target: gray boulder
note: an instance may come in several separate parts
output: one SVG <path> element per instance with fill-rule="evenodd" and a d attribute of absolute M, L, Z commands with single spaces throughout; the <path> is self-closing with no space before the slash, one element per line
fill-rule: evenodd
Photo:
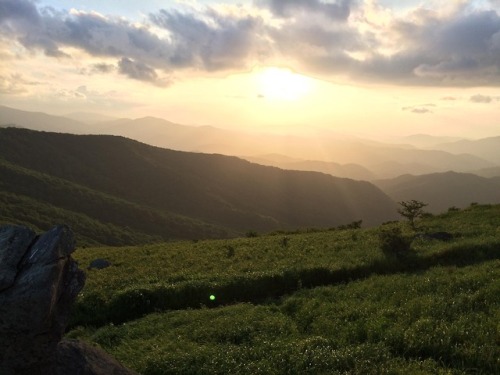
<path fill-rule="evenodd" d="M 74 237 L 68 226 L 57 226 L 39 236 L 29 229 L 21 226 L 1 226 L 0 231 L 0 375 L 28 375 L 74 374 L 73 370 L 64 372 L 60 364 L 63 354 L 59 355 L 59 350 L 66 354 L 64 345 L 59 345 L 68 321 L 71 307 L 79 292 L 84 287 L 85 276 L 71 256 L 74 249 Z M 81 374 L 93 374 L 88 371 Z M 86 346 L 81 344 L 81 348 Z"/>
<path fill-rule="evenodd" d="M 136 375 L 138 374 L 126 368 L 109 355 L 101 350 L 90 346 L 78 340 L 62 340 L 59 344 L 57 350 L 57 366 L 56 375 Z"/>
<path fill-rule="evenodd" d="M 36 237 L 35 233 L 28 228 L 12 226 L 5 226 L 0 228 L 0 292 L 8 288 L 13 284 L 18 271 L 18 266 L 26 251 L 35 238 Z"/>

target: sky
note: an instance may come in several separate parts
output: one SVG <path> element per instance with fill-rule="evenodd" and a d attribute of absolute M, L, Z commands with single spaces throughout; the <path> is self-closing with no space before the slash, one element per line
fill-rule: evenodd
<path fill-rule="evenodd" d="M 0 104 L 22 109 L 62 115 L 77 112 L 94 112 L 116 117 L 155 116 L 186 125 L 210 125 L 224 128 L 289 133 L 322 130 L 368 137 L 402 136 L 419 133 L 477 138 L 500 135 L 500 0 L 248 0 L 141 0 L 0 0 Z"/>

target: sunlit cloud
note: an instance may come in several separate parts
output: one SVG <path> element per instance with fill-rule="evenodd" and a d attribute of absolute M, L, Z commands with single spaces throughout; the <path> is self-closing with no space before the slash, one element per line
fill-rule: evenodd
<path fill-rule="evenodd" d="M 172 68 L 184 68 L 188 67 L 213 71 L 233 68 L 238 69 L 246 68 L 258 59 L 259 51 L 265 42 L 259 38 L 262 33 L 263 19 L 249 15 L 242 17 L 231 14 L 223 14 L 213 9 L 209 8 L 202 14 L 187 13 L 162 10 L 155 14 L 150 15 L 151 22 L 169 32 L 170 38 L 165 42 L 168 52 L 165 62 Z"/>
<path fill-rule="evenodd" d="M 0 75 L 0 94 L 21 94 L 28 93 L 31 86 L 36 86 L 42 84 L 39 82 L 30 80 L 26 78 L 21 74 L 17 73 L 15 73 L 8 75 Z"/>

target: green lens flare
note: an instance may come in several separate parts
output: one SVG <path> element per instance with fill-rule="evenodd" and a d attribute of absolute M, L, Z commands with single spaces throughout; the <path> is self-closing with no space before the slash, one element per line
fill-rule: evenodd
<path fill-rule="evenodd" d="M 216 300 L 215 299 L 215 295 L 210 295 L 209 299 L 212 301 Z"/>

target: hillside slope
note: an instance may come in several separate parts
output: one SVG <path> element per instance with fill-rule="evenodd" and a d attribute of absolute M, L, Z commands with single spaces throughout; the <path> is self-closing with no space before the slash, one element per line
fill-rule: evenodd
<path fill-rule="evenodd" d="M 396 201 L 415 199 L 420 200 L 429 204 L 427 208 L 430 212 L 437 213 L 441 212 L 453 206 L 462 208 L 468 206 L 471 202 L 482 203 L 500 203 L 500 185 L 497 180 L 480 177 L 473 174 L 450 172 L 417 176 L 405 175 L 392 179 L 375 181 L 374 183 L 379 187 L 387 194 Z"/>
<path fill-rule="evenodd" d="M 191 153 L 168 150 L 145 145 L 135 141 L 115 136 L 80 136 L 64 134 L 36 132 L 22 129 L 7 128 L 0 130 L 0 157 L 12 164 L 68 181 L 140 206 L 147 207 L 166 213 L 180 215 L 230 229 L 242 233 L 249 230 L 265 231 L 303 227 L 331 227 L 361 219 L 369 226 L 395 218 L 395 203 L 372 184 L 334 177 L 316 172 L 283 171 L 277 168 L 259 166 L 234 157 Z"/>
<path fill-rule="evenodd" d="M 56 223 L 69 224 L 75 233 L 80 244 L 95 244 L 116 245 L 135 244 L 178 239 L 219 238 L 235 235 L 226 229 L 215 227 L 199 221 L 163 212 L 126 201 L 63 179 L 18 166 L 0 159 L 0 200 L 2 204 L 0 211 L 0 222 L 29 225 L 45 231 Z"/>

